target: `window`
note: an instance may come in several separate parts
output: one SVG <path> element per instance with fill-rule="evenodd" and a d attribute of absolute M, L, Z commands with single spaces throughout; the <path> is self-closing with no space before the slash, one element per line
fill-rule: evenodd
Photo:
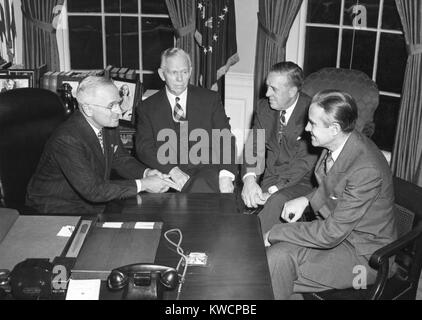
<path fill-rule="evenodd" d="M 160 63 L 160 55 L 163 50 L 174 45 L 174 30 L 167 9 L 165 0 L 67 0 L 69 38 L 70 64 L 72 70 L 103 69 L 108 65 L 139 70 L 141 79 L 146 89 L 157 89 L 163 86 L 158 76 L 156 71 Z"/>
<path fill-rule="evenodd" d="M 304 70 L 307 75 L 325 67 L 350 68 L 363 71 L 376 82 L 380 91 L 380 103 L 375 114 L 376 131 L 373 138 L 380 148 L 391 151 L 393 145 L 407 58 L 405 41 L 398 12 L 394 0 L 308 0 L 307 11 Z"/>

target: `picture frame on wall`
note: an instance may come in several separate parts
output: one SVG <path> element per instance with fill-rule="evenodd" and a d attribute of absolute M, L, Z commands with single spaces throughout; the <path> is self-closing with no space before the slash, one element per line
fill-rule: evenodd
<path fill-rule="evenodd" d="M 121 106 L 122 114 L 120 120 L 121 123 L 126 124 L 130 124 L 134 125 L 135 119 L 135 114 L 136 106 L 142 93 L 142 85 L 138 79 L 129 79 L 117 77 L 112 77 L 111 79 L 118 89 L 122 102 Z"/>
<path fill-rule="evenodd" d="M 0 92 L 3 92 L 15 89 L 32 87 L 31 76 L 27 75 L 20 75 L 4 74 L 0 74 Z"/>

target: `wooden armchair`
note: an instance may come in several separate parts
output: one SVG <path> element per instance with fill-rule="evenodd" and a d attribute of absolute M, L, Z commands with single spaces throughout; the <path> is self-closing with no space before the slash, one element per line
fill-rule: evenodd
<path fill-rule="evenodd" d="M 398 178 L 394 178 L 396 213 L 399 229 L 399 238 L 394 242 L 376 251 L 372 256 L 369 263 L 371 267 L 378 272 L 376 282 L 365 289 L 356 290 L 352 288 L 340 290 L 330 290 L 317 293 L 303 294 L 305 300 L 355 300 L 359 299 L 372 300 L 414 300 L 416 297 L 417 289 L 422 267 L 422 188 Z M 395 257 L 394 273 L 392 277 L 388 277 L 389 273 L 389 258 Z"/>

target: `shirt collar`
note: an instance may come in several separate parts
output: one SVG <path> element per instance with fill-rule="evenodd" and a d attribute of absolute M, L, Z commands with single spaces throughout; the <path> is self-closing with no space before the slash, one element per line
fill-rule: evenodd
<path fill-rule="evenodd" d="M 187 93 L 187 89 L 179 95 L 177 96 L 171 93 L 166 86 L 166 94 L 172 109 L 173 110 L 175 105 L 175 101 L 176 97 L 179 97 L 179 104 L 185 112 L 186 114 L 186 109 Z"/>
<path fill-rule="evenodd" d="M 336 150 L 331 153 L 333 161 L 336 161 L 339 155 L 344 147 L 350 136 L 350 133 L 343 142 Z"/>
<path fill-rule="evenodd" d="M 99 129 L 94 126 L 87 120 L 88 123 L 94 131 L 95 135 L 98 136 L 98 133 L 102 130 L 100 129 Z"/>
<path fill-rule="evenodd" d="M 286 113 L 285 114 L 285 123 L 289 123 L 288 122 L 296 106 L 299 99 L 299 94 L 296 99 L 292 105 L 287 109 L 285 109 Z"/>

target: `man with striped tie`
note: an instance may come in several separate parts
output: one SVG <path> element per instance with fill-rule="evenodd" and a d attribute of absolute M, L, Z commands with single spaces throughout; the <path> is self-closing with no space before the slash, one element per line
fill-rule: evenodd
<path fill-rule="evenodd" d="M 87 214 L 102 213 L 105 207 L 105 203 L 111 200 L 135 196 L 141 191 L 154 192 L 166 192 L 171 184 L 164 179 L 169 177 L 157 171 L 147 168 L 128 153 L 123 147 L 118 129 L 119 119 L 122 113 L 121 106 L 121 100 L 117 87 L 107 78 L 90 76 L 81 81 L 76 96 L 79 107 L 53 134 L 47 143 L 37 169 L 28 186 L 26 204 L 42 213 Z M 110 179 L 111 170 L 115 170 L 122 179 L 114 180 Z"/>
<path fill-rule="evenodd" d="M 281 214 L 283 220 L 290 223 L 276 224 L 264 237 L 267 247 L 267 255 L 274 293 L 276 299 L 291 299 L 295 293 L 318 292 L 331 289 L 362 288 L 356 285 L 357 270 L 364 270 L 364 277 L 359 281 L 366 286 L 375 282 L 376 271 L 369 266 L 369 259 L 375 251 L 392 242 L 397 238 L 397 224 L 394 213 L 394 196 L 392 174 L 387 161 L 373 141 L 355 130 L 358 113 L 355 101 L 349 94 L 340 91 L 328 90 L 316 94 L 309 109 L 309 119 L 306 129 L 311 134 L 313 146 L 324 148 L 314 172 L 318 185 L 310 194 L 286 202 Z M 316 219 L 311 222 L 297 222 L 308 205 L 316 213 Z"/>
<path fill-rule="evenodd" d="M 197 87 L 189 84 L 192 69 L 190 57 L 186 52 L 178 48 L 171 48 L 164 51 L 161 58 L 161 65 L 158 71 L 160 78 L 166 83 L 164 88 L 143 102 L 137 111 L 138 117 L 136 143 L 137 156 L 143 163 L 164 173 L 169 174 L 177 186 L 177 190 L 182 192 L 203 193 L 231 193 L 234 189 L 233 183 L 237 172 L 235 162 L 236 153 L 234 136 L 230 132 L 229 120 L 226 114 L 218 93 L 207 89 Z M 215 145 L 214 136 L 216 132 L 222 133 L 223 139 L 222 144 Z M 167 153 L 174 154 L 174 157 L 167 157 Z"/>
<path fill-rule="evenodd" d="M 310 99 L 307 95 L 301 92 L 302 84 L 304 76 L 301 68 L 292 62 L 284 62 L 276 64 L 271 68 L 266 80 L 267 89 L 266 98 L 259 101 L 254 119 L 253 127 L 245 146 L 252 146 L 258 160 L 249 164 L 246 153 L 242 173 L 242 177 L 244 184 L 242 192 L 242 198 L 246 206 L 250 208 L 264 207 L 259 213 L 263 233 L 267 232 L 273 225 L 280 222 L 280 213 L 286 201 L 308 193 L 312 190 L 311 175 L 317 159 L 317 151 L 311 147 L 309 136 L 305 133 L 305 128 Z M 265 130 L 265 143 L 260 143 L 253 137 L 258 130 Z M 259 164 L 265 162 L 265 168 L 261 168 Z"/>

